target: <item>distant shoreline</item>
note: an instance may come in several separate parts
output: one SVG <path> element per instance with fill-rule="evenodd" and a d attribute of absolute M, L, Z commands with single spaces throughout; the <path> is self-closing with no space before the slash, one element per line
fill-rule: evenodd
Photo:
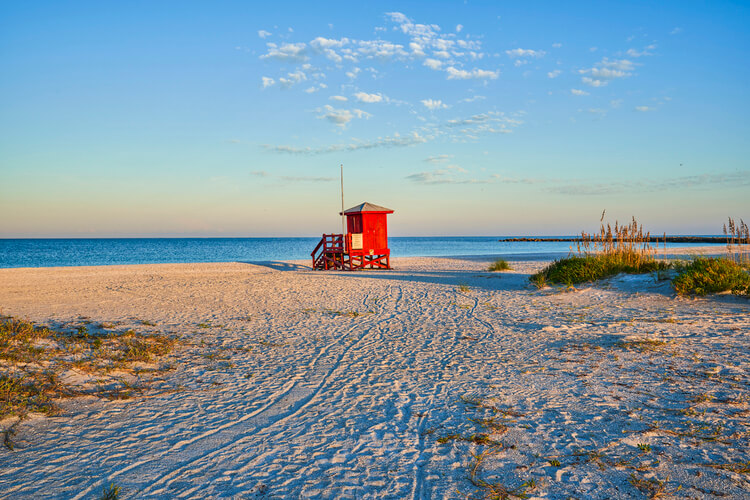
<path fill-rule="evenodd" d="M 650 237 L 642 240 L 651 243 L 703 243 L 726 244 L 728 239 L 724 237 L 698 236 L 667 236 L 665 237 Z M 519 237 L 517 238 L 502 238 L 497 241 L 502 242 L 581 242 L 584 240 L 580 237 L 562 238 L 528 237 Z"/>

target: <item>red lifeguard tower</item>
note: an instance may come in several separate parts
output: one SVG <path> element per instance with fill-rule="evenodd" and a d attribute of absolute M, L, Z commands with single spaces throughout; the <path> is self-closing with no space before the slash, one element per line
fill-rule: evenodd
<path fill-rule="evenodd" d="M 341 215 L 346 216 L 347 226 L 347 234 L 323 234 L 321 240 L 311 254 L 313 269 L 332 269 L 349 270 L 369 268 L 390 269 L 390 252 L 387 240 L 387 215 L 393 213 L 391 209 L 366 202 L 346 210 Z"/>

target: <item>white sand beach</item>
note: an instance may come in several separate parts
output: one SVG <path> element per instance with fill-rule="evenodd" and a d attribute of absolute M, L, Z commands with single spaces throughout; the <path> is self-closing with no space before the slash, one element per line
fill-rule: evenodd
<path fill-rule="evenodd" d="M 17 424 L 13 451 L 0 447 L 0 498 L 96 498 L 112 482 L 122 488 L 121 498 L 482 498 L 501 491 L 538 498 L 646 498 L 654 494 L 690 498 L 750 498 L 750 301 L 727 294 L 698 298 L 676 298 L 667 282 L 650 275 L 620 276 L 591 285 L 537 289 L 527 280 L 545 261 L 511 261 L 512 272 L 487 272 L 490 259 L 394 258 L 391 271 L 334 272 L 310 271 L 308 262 L 147 265 L 0 270 L 0 313 L 53 326 L 106 322 L 141 332 L 161 331 L 182 339 L 166 360 L 174 369 L 133 381 L 144 386 L 143 394 L 126 400 L 87 397 L 61 400 L 62 414 L 51 417 L 33 416 Z M 0 430 L 16 423 L 6 418 Z"/>

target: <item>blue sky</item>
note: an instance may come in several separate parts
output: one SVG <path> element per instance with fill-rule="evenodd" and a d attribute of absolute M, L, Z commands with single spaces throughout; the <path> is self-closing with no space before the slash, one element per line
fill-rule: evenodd
<path fill-rule="evenodd" d="M 339 229 L 339 165 L 344 163 L 346 206 L 368 201 L 393 208 L 391 235 L 567 234 L 596 228 L 603 209 L 612 221 L 636 217 L 655 233 L 717 233 L 728 216 L 750 218 L 748 63 L 750 11 L 747 4 L 726 2 L 468 2 L 275 2 L 263 7 L 254 2 L 23 2 L 0 6 L 0 237 L 96 236 L 308 236 Z"/>

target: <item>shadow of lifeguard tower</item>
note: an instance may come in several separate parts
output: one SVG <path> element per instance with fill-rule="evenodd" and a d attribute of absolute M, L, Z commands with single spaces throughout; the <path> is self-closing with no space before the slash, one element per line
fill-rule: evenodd
<path fill-rule="evenodd" d="M 313 269 L 329 270 L 382 269 L 390 269 L 390 252 L 387 239 L 387 215 L 393 213 L 391 209 L 366 202 L 346 210 L 339 215 L 346 216 L 347 234 L 323 234 L 321 240 L 311 254 Z"/>

